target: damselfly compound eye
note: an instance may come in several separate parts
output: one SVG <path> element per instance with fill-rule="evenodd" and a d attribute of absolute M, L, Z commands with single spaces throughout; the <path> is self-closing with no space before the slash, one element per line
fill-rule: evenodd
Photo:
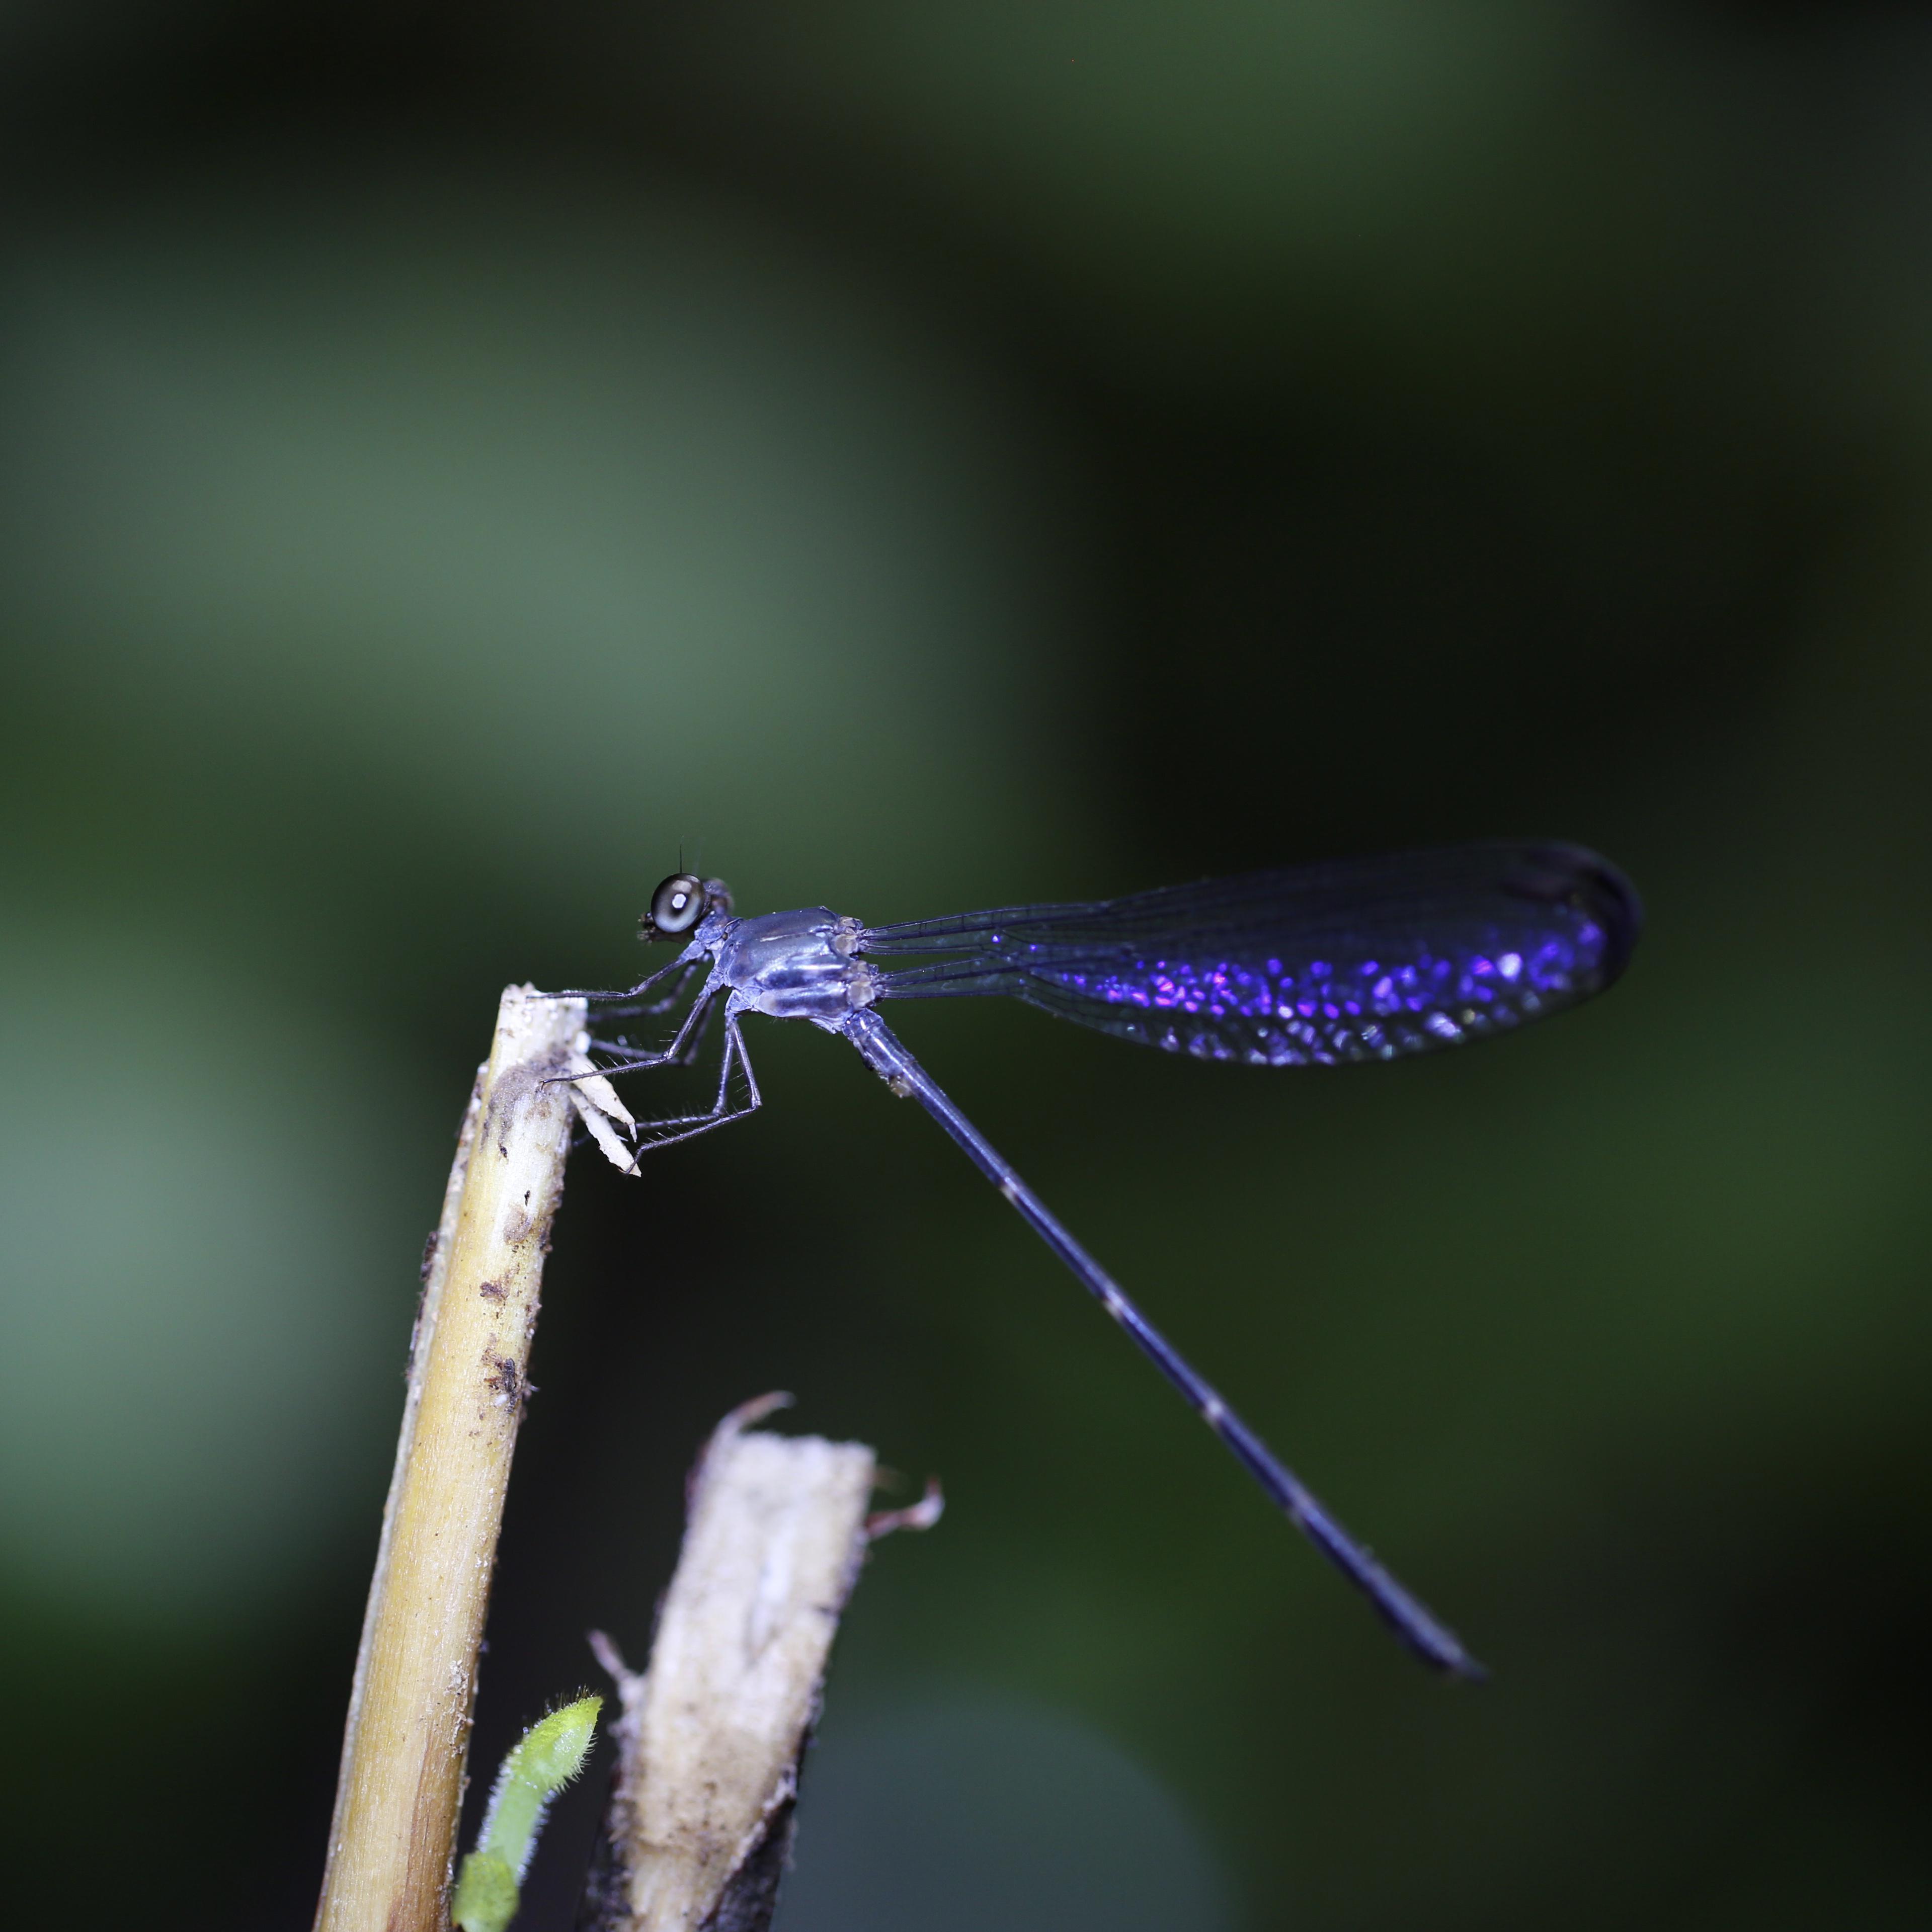
<path fill-rule="evenodd" d="M 646 921 L 650 932 L 666 937 L 682 934 L 696 925 L 706 909 L 706 895 L 704 883 L 694 875 L 680 874 L 666 878 L 653 892 Z"/>

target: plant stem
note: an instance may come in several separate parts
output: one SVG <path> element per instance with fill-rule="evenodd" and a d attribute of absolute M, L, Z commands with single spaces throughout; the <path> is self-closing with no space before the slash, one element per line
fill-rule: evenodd
<path fill-rule="evenodd" d="M 561 1195 L 574 1090 L 544 1078 L 589 1063 L 578 1058 L 584 1003 L 538 997 L 530 987 L 511 987 L 503 994 L 489 1060 L 478 1074 L 452 1166 L 412 1344 L 404 1415 L 356 1670 L 316 1932 L 444 1932 L 481 1639 L 510 1466 L 522 1409 L 548 1231 Z"/>
<path fill-rule="evenodd" d="M 799 1763 L 817 1713 L 831 1642 L 873 1530 L 935 1521 L 938 1500 L 868 1525 L 866 1509 L 874 1477 L 874 1453 L 865 1445 L 747 1432 L 746 1426 L 788 1398 L 767 1397 L 734 1412 L 716 1431 L 693 1478 L 683 1551 L 662 1609 L 647 1672 L 630 1672 L 608 1639 L 593 1634 L 592 1648 L 618 1683 L 623 1714 L 614 1728 L 621 1757 L 606 1828 L 610 1869 L 596 1870 L 580 1923 L 611 1932 L 695 1932 L 701 1926 L 756 1932 L 769 1924 L 790 1837 Z"/>

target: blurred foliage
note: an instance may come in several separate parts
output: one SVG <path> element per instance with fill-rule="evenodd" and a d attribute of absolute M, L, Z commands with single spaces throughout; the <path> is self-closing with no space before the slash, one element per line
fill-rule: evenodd
<path fill-rule="evenodd" d="M 1921 1151 L 1931 1109 L 1932 30 L 1912 10 L 1524 0 L 552 8 L 16 3 L 0 13 L 0 117 L 14 187 L 0 256 L 0 1028 L 13 1076 L 0 1187 L 11 1394 L 0 1408 L 0 1629 L 14 1723 L 42 1741 L 10 1792 L 12 1888 L 38 1921 L 113 1922 L 89 1862 L 167 1861 L 184 1924 L 306 1924 L 390 1445 L 416 1252 L 498 988 L 622 981 L 632 920 L 682 848 L 754 909 L 823 902 L 877 919 L 1490 832 L 1589 842 L 1636 878 L 1650 928 L 1614 997 L 1478 1054 L 1335 1077 L 1256 1076 L 1138 1054 L 1036 1016 L 964 1003 L 905 1022 L 910 1043 L 1255 1422 L 1470 1640 L 1496 1682 L 1460 1695 L 1415 1671 L 986 1191 L 852 1054 L 793 1030 L 753 1030 L 768 1106 L 756 1121 L 664 1156 L 641 1184 L 575 1174 L 523 1436 L 476 1742 L 480 1766 L 586 1670 L 582 1633 L 612 1628 L 634 1657 L 670 1570 L 685 1466 L 718 1415 L 770 1388 L 800 1394 L 800 1424 L 944 1476 L 943 1529 L 880 1550 L 841 1638 L 820 1798 L 807 1785 L 796 1931 L 920 1923 L 920 1888 L 954 1886 L 985 1922 L 1121 1923 L 1126 1888 L 1204 1927 L 1865 1926 L 1922 1922 L 1922 1632 L 1932 1604 Z M 568 1924 L 601 1792 L 590 1778 L 561 1803 L 519 1923 Z"/>

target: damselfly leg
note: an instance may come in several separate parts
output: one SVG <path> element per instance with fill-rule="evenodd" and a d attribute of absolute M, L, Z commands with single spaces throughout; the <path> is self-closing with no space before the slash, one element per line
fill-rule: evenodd
<path fill-rule="evenodd" d="M 725 1042 L 714 1105 L 706 1112 L 638 1120 L 633 1137 L 638 1153 L 672 1145 L 750 1115 L 762 1105 L 762 1096 L 735 1017 L 728 1012 L 724 1024 Z M 731 1083 L 734 1069 L 742 1069 L 748 1096 L 742 1105 L 731 1106 Z M 603 1070 L 613 1077 L 668 1063 L 664 1058 L 645 1058 L 624 1066 Z"/>
<path fill-rule="evenodd" d="M 632 988 L 610 990 L 571 989 L 543 996 L 551 998 L 577 998 L 597 1003 L 613 1003 L 611 1017 L 623 1017 L 632 1015 L 652 1016 L 670 1011 L 682 998 L 694 974 L 704 969 L 706 962 L 678 959 L 650 975 Z M 661 981 L 674 974 L 677 976 L 670 992 L 653 1001 L 639 998 Z"/>
<path fill-rule="evenodd" d="M 749 1115 L 762 1104 L 760 1092 L 735 1017 L 729 1012 L 728 995 L 724 1047 L 714 1103 L 706 1111 L 640 1120 L 634 1124 L 631 1138 L 639 1151 L 671 1144 Z M 685 1017 L 670 1042 L 661 1050 L 640 1051 L 623 1040 L 593 1040 L 588 1043 L 596 1052 L 616 1057 L 613 1063 L 594 1070 L 602 1077 L 613 1078 L 670 1066 L 689 1067 L 698 1059 L 712 1016 L 721 1004 L 716 988 L 703 992 Z M 736 1108 L 731 1103 L 732 1076 L 739 1068 L 743 1071 L 749 1098 Z M 556 1076 L 544 1084 L 566 1084 L 590 1076 L 580 1074 Z M 678 990 L 688 981 L 693 968 L 686 970 Z"/>

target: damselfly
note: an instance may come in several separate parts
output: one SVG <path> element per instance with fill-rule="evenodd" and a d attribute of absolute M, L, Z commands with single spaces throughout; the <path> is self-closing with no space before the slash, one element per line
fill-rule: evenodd
<path fill-rule="evenodd" d="M 1089 903 L 1024 906 L 877 927 L 820 908 L 740 918 L 724 882 L 680 872 L 658 886 L 640 926 L 645 938 L 682 942 L 677 958 L 626 992 L 582 994 L 632 1013 L 670 1013 L 697 982 L 695 997 L 668 1046 L 654 1052 L 600 1040 L 613 1076 L 691 1061 L 711 1016 L 722 1010 L 724 1045 L 714 1102 L 706 1111 L 640 1124 L 638 1153 L 716 1129 L 755 1111 L 761 1099 L 740 1029 L 746 1014 L 804 1019 L 847 1038 L 897 1095 L 916 1098 L 1208 1424 L 1289 1520 L 1366 1596 L 1402 1641 L 1432 1666 L 1465 1677 L 1483 1674 L 1454 1634 L 1350 1535 L 1130 1300 L 907 1051 L 877 1011 L 884 1000 L 1003 994 L 1121 1037 L 1203 1059 L 1276 1067 L 1388 1060 L 1490 1036 L 1562 1010 L 1611 985 L 1624 967 L 1640 927 L 1640 907 L 1629 882 L 1600 856 L 1568 844 L 1499 842 L 1250 874 Z"/>

